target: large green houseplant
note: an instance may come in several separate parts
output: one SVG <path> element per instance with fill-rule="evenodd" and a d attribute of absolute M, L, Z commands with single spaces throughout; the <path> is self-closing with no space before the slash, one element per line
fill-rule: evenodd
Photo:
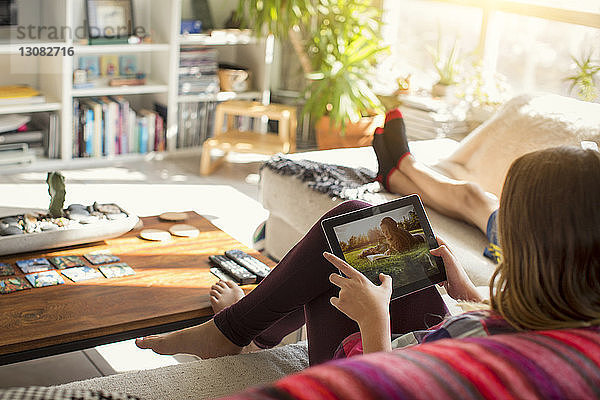
<path fill-rule="evenodd" d="M 380 31 L 380 10 L 372 4 L 372 0 L 239 0 L 239 12 L 254 28 L 258 35 L 272 34 L 279 39 L 289 38 L 298 57 L 308 81 L 307 98 L 304 110 L 316 121 L 317 137 L 320 147 L 327 148 L 339 146 L 368 145 L 371 139 L 359 138 L 356 143 L 351 137 L 356 127 L 372 132 L 377 124 L 373 122 L 373 115 L 382 109 L 379 100 L 370 87 L 376 61 L 386 48 L 382 43 Z M 341 144 L 331 143 L 335 139 L 341 139 Z"/>

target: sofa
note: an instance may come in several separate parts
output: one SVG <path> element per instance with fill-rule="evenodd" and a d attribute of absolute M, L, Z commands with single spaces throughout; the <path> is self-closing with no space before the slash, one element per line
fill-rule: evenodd
<path fill-rule="evenodd" d="M 546 94 L 524 94 L 511 99 L 489 120 L 477 128 L 459 143 L 449 138 L 410 142 L 410 148 L 416 158 L 449 177 L 478 183 L 487 191 L 500 196 L 504 178 L 512 161 L 522 155 L 535 150 L 564 145 L 580 146 L 582 142 L 600 143 L 600 104 L 579 101 L 571 98 Z M 312 189 L 297 176 L 282 174 L 270 168 L 262 168 L 261 173 L 261 203 L 270 212 L 265 228 L 265 251 L 275 259 L 280 259 L 308 230 L 325 212 L 346 199 L 331 196 Z M 426 208 L 433 230 L 449 244 L 463 264 L 473 282 L 478 286 L 487 286 L 489 279 L 496 265 L 482 255 L 487 242 L 485 236 L 475 227 L 443 215 L 430 208 Z M 362 147 L 300 153 L 285 156 L 291 160 L 307 160 L 355 168 L 362 167 L 377 171 L 377 160 L 372 147 Z M 400 197 L 381 190 L 362 194 L 361 199 L 376 204 Z"/>
<path fill-rule="evenodd" d="M 389 398 L 600 398 L 600 331 L 596 326 L 591 328 L 522 333 L 489 337 L 445 340 L 387 353 L 380 353 L 336 361 L 308 369 L 306 343 L 298 343 L 256 353 L 200 361 L 146 371 L 133 372 L 71 383 L 50 389 L 62 393 L 77 389 L 90 389 L 129 393 L 143 399 L 200 399 L 228 395 L 256 384 L 264 385 L 230 397 L 234 399 L 354 399 Z M 584 141 L 600 144 L 600 105 L 551 95 L 521 95 L 508 102 L 496 116 L 478 128 L 460 143 L 447 139 L 411 143 L 411 149 L 417 158 L 455 178 L 478 182 L 487 190 L 498 195 L 509 164 L 514 158 L 533 150 L 565 144 L 578 146 Z M 266 251 L 275 258 L 281 258 L 324 212 L 343 200 L 314 191 L 296 176 L 284 176 L 264 167 L 261 172 L 261 193 L 263 205 L 271 212 L 266 227 Z M 477 229 L 427 209 L 434 231 L 446 240 L 466 267 L 468 273 L 477 285 L 486 286 L 495 265 L 481 255 L 487 240 Z M 294 154 L 288 157 L 376 169 L 376 161 L 371 147 Z M 377 204 L 397 196 L 375 190 L 365 199 Z M 0 399 L 12 397 L 0 390 Z"/>

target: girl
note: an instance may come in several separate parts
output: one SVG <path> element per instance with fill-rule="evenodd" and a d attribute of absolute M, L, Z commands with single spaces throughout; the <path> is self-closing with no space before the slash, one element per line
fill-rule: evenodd
<path fill-rule="evenodd" d="M 375 285 L 343 261 L 326 252 L 327 244 L 318 222 L 265 279 L 245 298 L 237 286 L 221 282 L 213 287 L 211 301 L 218 312 L 213 319 L 203 324 L 165 335 L 138 339 L 137 345 L 163 354 L 190 353 L 206 358 L 239 353 L 252 342 L 260 348 L 273 347 L 286 335 L 306 323 L 309 343 L 309 358 L 312 365 L 323 362 L 340 355 L 390 350 L 394 347 L 442 338 L 492 334 L 506 331 L 590 326 L 600 324 L 600 152 L 574 148 L 555 148 L 527 154 L 514 162 L 507 175 L 499 208 L 498 225 L 504 258 L 490 281 L 490 305 L 487 310 L 451 317 L 431 329 L 446 313 L 445 305 L 434 287 L 391 301 L 391 278 L 381 274 L 381 285 Z M 440 239 L 440 247 L 430 252 L 444 259 L 447 271 L 446 289 L 452 298 L 481 303 L 481 297 L 450 250 Z M 370 206 L 358 200 L 342 204 L 327 213 L 324 218 Z M 362 336 L 353 335 L 338 348 L 340 342 L 357 331 Z M 392 341 L 391 332 L 403 335 Z M 346 276 L 338 275 L 338 267 Z"/>

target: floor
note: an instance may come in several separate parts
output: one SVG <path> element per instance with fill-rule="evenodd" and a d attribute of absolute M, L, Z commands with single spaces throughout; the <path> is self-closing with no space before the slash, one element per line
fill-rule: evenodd
<path fill-rule="evenodd" d="M 232 157 L 210 177 L 199 177 L 199 153 L 167 158 L 154 156 L 140 160 L 117 162 L 108 167 L 63 170 L 67 184 L 66 205 L 74 203 L 89 204 L 96 202 L 115 202 L 125 209 L 140 216 L 156 215 L 168 211 L 196 211 L 244 244 L 251 246 L 254 231 L 268 215 L 259 202 L 258 175 L 261 162 L 265 160 L 263 156 L 249 155 Z M 191 361 L 195 357 L 182 355 L 173 357 L 156 355 L 149 350 L 139 350 L 131 340 L 89 349 L 0 367 L 0 387 L 39 385 L 44 386 L 53 385 L 126 371 L 145 369 Z M 36 208 L 47 208 L 49 201 L 45 180 L 47 172 L 28 172 L 3 174 L 0 167 L 0 215 L 11 215 L 17 207 Z"/>

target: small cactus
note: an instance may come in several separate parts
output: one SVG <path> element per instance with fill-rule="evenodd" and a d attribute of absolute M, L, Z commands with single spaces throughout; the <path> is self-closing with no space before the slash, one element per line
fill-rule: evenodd
<path fill-rule="evenodd" d="M 52 217 L 57 218 L 62 217 L 66 191 L 65 188 L 65 179 L 63 175 L 59 172 L 49 172 L 46 181 L 48 185 L 48 192 L 51 198 L 49 208 L 49 212 Z"/>

